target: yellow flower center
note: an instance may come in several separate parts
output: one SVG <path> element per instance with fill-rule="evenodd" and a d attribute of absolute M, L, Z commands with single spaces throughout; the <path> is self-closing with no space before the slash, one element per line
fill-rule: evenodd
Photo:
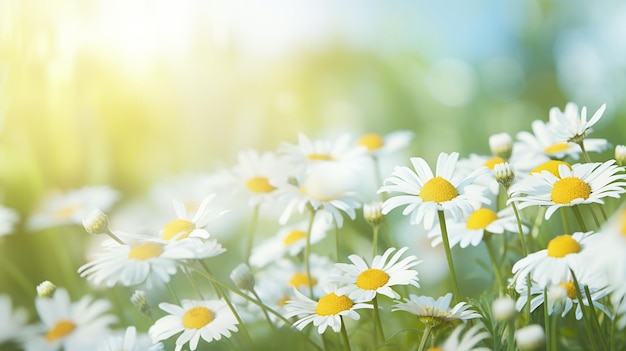
<path fill-rule="evenodd" d="M 493 211 L 489 209 L 485 208 L 481 208 L 471 214 L 468 218 L 466 225 L 466 229 L 482 229 L 486 228 L 489 224 L 498 219 L 497 214 Z"/>
<path fill-rule="evenodd" d="M 548 244 L 547 251 L 547 255 L 550 257 L 561 258 L 567 255 L 572 253 L 576 253 L 580 252 L 582 248 L 579 243 L 568 234 L 564 234 L 556 237 L 551 240 Z"/>
<path fill-rule="evenodd" d="M 291 297 L 289 296 L 283 296 L 283 297 L 279 299 L 277 304 L 280 306 L 285 306 L 287 302 L 291 300 Z"/>
<path fill-rule="evenodd" d="M 269 193 L 275 190 L 277 188 L 270 184 L 268 179 L 266 177 L 262 177 L 258 176 L 259 177 L 254 177 L 248 180 L 246 184 L 247 188 L 253 192 L 256 193 Z"/>
<path fill-rule="evenodd" d="M 384 145 L 384 141 L 383 139 L 379 134 L 375 133 L 369 133 L 364 135 L 358 140 L 357 144 L 363 146 L 364 146 L 370 151 L 376 150 L 380 148 Z"/>
<path fill-rule="evenodd" d="M 199 329 L 205 326 L 210 323 L 215 319 L 215 315 L 212 311 L 205 307 L 197 306 L 186 311 L 182 319 L 182 323 L 185 328 L 190 329 Z"/>
<path fill-rule="evenodd" d="M 354 302 L 344 295 L 339 296 L 334 293 L 330 293 L 320 298 L 317 304 L 316 311 L 316 315 L 324 316 L 335 315 L 343 311 L 349 310 L 353 306 Z"/>
<path fill-rule="evenodd" d="M 67 205 L 57 209 L 53 212 L 53 215 L 56 219 L 61 220 L 66 220 L 70 218 L 76 211 L 80 210 L 82 206 L 80 205 Z"/>
<path fill-rule="evenodd" d="M 317 153 L 313 153 L 307 155 L 308 160 L 313 161 L 330 161 L 334 159 L 330 154 Z"/>
<path fill-rule="evenodd" d="M 128 254 L 128 258 L 132 259 L 141 260 L 146 260 L 151 258 L 160 256 L 163 251 L 162 246 L 156 243 L 148 242 L 134 246 Z"/>
<path fill-rule="evenodd" d="M 492 157 L 484 163 L 484 166 L 488 167 L 489 169 L 493 170 L 496 164 L 504 163 L 507 161 L 500 157 Z"/>
<path fill-rule="evenodd" d="M 435 347 L 427 349 L 427 351 L 445 351 L 441 348 L 438 347 Z"/>
<path fill-rule="evenodd" d="M 308 276 L 306 273 L 302 272 L 296 272 L 289 281 L 289 284 L 293 287 L 298 289 L 301 287 L 309 287 L 309 281 Z M 311 282 L 312 286 L 317 284 L 317 280 L 313 277 L 311 277 Z"/>
<path fill-rule="evenodd" d="M 429 179 L 423 186 L 419 194 L 423 201 L 433 201 L 439 203 L 449 201 L 453 199 L 458 196 L 458 192 L 456 188 L 447 180 L 439 176 Z"/>
<path fill-rule="evenodd" d="M 591 189 L 589 185 L 576 177 L 568 177 L 558 180 L 554 185 L 551 194 L 551 199 L 554 203 L 561 204 L 569 204 L 575 199 L 581 198 L 584 199 L 588 199 L 591 193 Z"/>
<path fill-rule="evenodd" d="M 563 164 L 567 166 L 570 170 L 572 169 L 570 164 L 566 162 L 562 161 L 555 160 L 551 160 L 539 166 L 538 166 L 532 170 L 531 170 L 530 174 L 539 173 L 545 170 L 548 171 L 560 179 L 560 175 L 558 169 L 559 165 Z"/>
<path fill-rule="evenodd" d="M 576 299 L 577 297 L 577 295 L 574 283 L 572 282 L 574 281 L 569 281 L 566 283 L 564 283 L 562 282 L 558 284 L 565 289 L 567 293 L 567 297 L 571 299 Z"/>
<path fill-rule="evenodd" d="M 626 236 L 626 209 L 623 209 L 620 216 L 621 228 L 621 234 L 625 236 Z"/>
<path fill-rule="evenodd" d="M 293 230 L 284 238 L 283 243 L 285 246 L 289 246 L 302 239 L 306 238 L 306 233 L 300 230 Z"/>
<path fill-rule="evenodd" d="M 389 280 L 389 275 L 385 272 L 379 269 L 371 268 L 361 272 L 357 278 L 356 285 L 360 288 L 366 290 L 375 290 L 385 285 Z"/>
<path fill-rule="evenodd" d="M 169 240 L 182 233 L 184 233 L 177 238 L 180 240 L 188 237 L 192 231 L 196 229 L 195 224 L 187 220 L 183 219 L 176 219 L 166 224 L 162 232 L 162 238 L 165 240 Z"/>
<path fill-rule="evenodd" d="M 48 342 L 51 342 L 64 337 L 71 333 L 76 327 L 76 326 L 72 321 L 68 320 L 60 320 L 46 333 L 45 338 Z"/>
<path fill-rule="evenodd" d="M 565 151 L 569 148 L 569 144 L 566 142 L 560 142 L 549 146 L 544 149 L 544 152 L 547 154 L 557 153 Z"/>

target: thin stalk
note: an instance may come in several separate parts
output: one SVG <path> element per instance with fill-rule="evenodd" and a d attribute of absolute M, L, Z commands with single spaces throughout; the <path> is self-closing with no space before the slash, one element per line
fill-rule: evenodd
<path fill-rule="evenodd" d="M 183 266 L 182 265 L 182 270 L 192 286 L 194 290 L 203 301 L 204 299 L 204 297 L 202 293 L 197 286 L 197 285 L 193 279 L 187 267 Z"/>
<path fill-rule="evenodd" d="M 311 233 L 315 215 L 316 211 L 312 208 L 310 211 L 310 216 L 307 230 L 306 235 L 306 240 L 304 258 L 309 290 L 309 298 L 313 298 L 314 294 L 313 293 L 313 285 L 312 278 L 310 272 L 310 260 L 311 242 L 310 244 L 311 237 Z"/>
<path fill-rule="evenodd" d="M 586 284 L 584 288 L 584 289 L 591 313 L 591 314 L 590 318 L 594 321 L 593 325 L 595 328 L 604 350 L 608 349 L 607 348 L 606 342 L 604 338 L 603 337 L 601 328 L 599 322 L 598 317 L 596 313 L 591 295 L 589 288 Z M 581 308 L 583 307 L 582 305 Z"/>
<path fill-rule="evenodd" d="M 527 324 L 531 324 L 531 288 L 532 284 L 530 276 L 530 272 L 526 277 L 526 281 L 528 289 L 527 290 L 527 302 L 525 310 L 526 310 L 527 320 Z"/>
<path fill-rule="evenodd" d="M 373 233 L 373 247 L 372 258 L 374 258 L 377 254 L 378 245 L 379 227 L 381 227 L 377 224 L 373 224 L 375 225 L 372 225 Z"/>
<path fill-rule="evenodd" d="M 444 246 L 446 256 L 448 263 L 455 302 L 459 302 L 460 298 L 453 261 L 448 236 L 445 220 L 445 215 L 443 210 L 438 210 L 438 215 Z"/>
<path fill-rule="evenodd" d="M 561 207 L 559 210 L 560 215 L 563 227 L 564 233 L 571 233 L 571 231 L 569 229 L 569 225 L 565 211 L 565 207 Z"/>
<path fill-rule="evenodd" d="M 432 328 L 428 325 L 426 325 L 426 327 L 418 348 L 417 351 L 423 351 L 427 340 L 430 336 Z"/>
<path fill-rule="evenodd" d="M 344 342 L 344 350 L 351 351 L 349 340 L 345 326 L 342 315 L 341 317 L 340 315 L 341 328 L 341 332 Z"/>
<path fill-rule="evenodd" d="M 523 257 L 527 257 L 528 253 L 526 246 L 523 230 L 522 224 L 521 223 L 521 219 L 516 205 L 514 201 L 510 203 L 512 204 L 512 206 L 516 219 L 518 228 L 518 232 L 519 232 L 522 249 Z"/>
<path fill-rule="evenodd" d="M 515 349 L 515 337 L 514 335 L 515 331 L 514 324 L 515 324 L 513 319 L 511 319 L 508 323 L 508 332 L 507 347 L 507 351 L 514 351 Z"/>
<path fill-rule="evenodd" d="M 104 233 L 107 235 L 115 241 L 121 245 L 126 245 L 123 241 L 109 230 L 108 230 Z"/>
<path fill-rule="evenodd" d="M 266 309 L 262 308 L 261 307 L 262 312 L 270 325 L 270 327 L 273 329 L 271 330 L 276 330 L 276 327 L 272 321 Z M 263 303 L 261 299 L 255 289 L 252 289 L 251 292 L 256 299 L 261 303 Z"/>
<path fill-rule="evenodd" d="M 589 317 L 585 311 L 582 294 L 578 281 L 573 271 L 570 268 L 575 289 L 576 289 L 577 298 L 581 308 L 582 316 L 584 323 L 585 329 L 591 343 L 592 348 L 594 351 L 598 351 L 597 344 L 596 346 L 595 339 L 596 339 L 593 332 L 589 321 Z"/>
<path fill-rule="evenodd" d="M 551 344 L 550 346 L 552 351 L 556 351 L 558 350 L 558 346 L 557 342 L 558 340 L 556 330 L 557 332 L 557 322 L 559 317 L 558 314 L 554 313 L 553 312 L 553 316 L 551 316 L 551 333 L 552 333 L 550 337 L 551 339 Z"/>
<path fill-rule="evenodd" d="M 246 250 L 246 263 L 249 264 L 249 262 L 253 245 L 255 232 L 259 214 L 260 205 L 258 204 L 253 207 L 252 216 L 250 222 L 248 230 Z"/>
<path fill-rule="evenodd" d="M 380 318 L 379 306 L 378 303 L 377 296 L 375 296 L 372 301 L 373 301 L 373 307 L 374 317 L 376 321 L 377 334 L 376 332 L 375 335 L 379 335 L 382 341 L 382 343 L 385 343 L 385 339 L 382 322 Z"/>
<path fill-rule="evenodd" d="M 168 288 L 168 289 L 174 300 L 177 305 L 180 305 L 180 301 L 170 281 L 166 284 Z"/>
<path fill-rule="evenodd" d="M 582 215 L 578 206 L 579 205 L 575 205 L 571 207 L 580 226 L 582 231 L 585 232 L 587 232 L 588 231 L 583 219 Z"/>
<path fill-rule="evenodd" d="M 549 312 L 548 308 L 548 304 L 547 287 L 544 287 L 543 295 L 544 299 L 543 305 L 544 315 L 544 320 L 546 340 L 546 351 L 553 351 L 552 347 L 551 349 L 552 343 L 552 336 L 551 329 Z"/>
<path fill-rule="evenodd" d="M 486 231 L 485 230 L 484 237 L 484 242 L 487 248 L 488 254 L 489 254 L 492 265 L 499 288 L 500 295 L 504 293 L 506 289 L 506 285 L 502 277 L 493 246 L 491 239 L 492 234 Z"/>
<path fill-rule="evenodd" d="M 27 296 L 32 297 L 36 290 L 32 283 L 28 279 L 20 270 L 13 260 L 8 259 L 8 254 L 0 254 L 0 266 L 2 266 L 17 283 L 24 291 Z M 8 245 L 0 245 L 8 248 Z"/>
<path fill-rule="evenodd" d="M 596 214 L 591 207 L 590 208 L 589 212 L 591 213 L 593 219 L 596 226 L 596 228 L 600 228 L 601 224 Z"/>
<path fill-rule="evenodd" d="M 582 152 L 583 158 L 584 158 L 586 163 L 590 163 L 592 162 L 585 148 L 584 144 L 584 140 L 581 140 L 581 141 L 577 143 L 580 147 Z"/>

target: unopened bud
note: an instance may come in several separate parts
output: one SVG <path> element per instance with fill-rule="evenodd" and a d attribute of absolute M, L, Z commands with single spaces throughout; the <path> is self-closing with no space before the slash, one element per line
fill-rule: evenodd
<path fill-rule="evenodd" d="M 490 136 L 489 141 L 490 150 L 494 156 L 500 157 L 505 160 L 507 160 L 511 157 L 513 141 L 511 137 L 508 133 L 501 133 L 495 134 Z"/>
<path fill-rule="evenodd" d="M 378 201 L 373 202 L 369 203 L 363 205 L 363 211 L 364 217 L 371 225 L 376 226 L 380 224 L 384 220 L 385 216 L 382 213 L 382 202 Z"/>
<path fill-rule="evenodd" d="M 619 166 L 623 166 L 626 165 L 626 145 L 617 145 L 615 149 L 615 158 Z"/>
<path fill-rule="evenodd" d="M 517 330 L 515 333 L 515 337 L 518 347 L 520 351 L 529 351 L 540 350 L 545 344 L 545 333 L 542 327 L 536 324 L 532 324 Z"/>
<path fill-rule="evenodd" d="M 49 281 L 46 280 L 41 283 L 36 287 L 38 297 L 50 298 L 53 297 L 54 293 L 55 293 L 57 288 L 54 284 Z"/>
<path fill-rule="evenodd" d="M 255 285 L 255 278 L 247 264 L 242 263 L 237 266 L 233 270 L 230 275 L 231 279 L 239 289 L 243 290 L 252 291 Z"/>
<path fill-rule="evenodd" d="M 133 305 L 141 312 L 149 316 L 151 316 L 151 309 L 147 301 L 146 295 L 144 291 L 140 290 L 135 290 L 131 296 L 130 300 Z"/>
<path fill-rule="evenodd" d="M 515 178 L 515 174 L 513 169 L 511 165 L 507 162 L 503 163 L 497 164 L 494 167 L 494 174 L 496 181 L 500 184 L 506 189 L 510 187 L 513 182 Z"/>
<path fill-rule="evenodd" d="M 492 311 L 494 319 L 498 321 L 506 321 L 512 319 L 516 313 L 515 302 L 510 296 L 506 295 L 507 296 L 500 297 L 495 300 L 492 305 Z"/>
<path fill-rule="evenodd" d="M 82 222 L 85 229 L 88 233 L 93 234 L 104 234 L 109 231 L 108 222 L 108 216 L 99 209 L 93 209 L 88 215 L 84 217 Z"/>

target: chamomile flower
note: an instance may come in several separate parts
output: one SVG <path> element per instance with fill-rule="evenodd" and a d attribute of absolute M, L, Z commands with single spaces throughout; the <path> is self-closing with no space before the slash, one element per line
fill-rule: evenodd
<path fill-rule="evenodd" d="M 564 165 L 558 165 L 559 177 L 545 171 L 526 178 L 525 183 L 516 187 L 513 198 L 508 201 L 518 201 L 520 209 L 532 206 L 547 206 L 545 219 L 549 219 L 553 213 L 561 207 L 595 203 L 604 204 L 603 197 L 610 197 L 619 198 L 620 194 L 626 192 L 626 174 L 623 172 L 624 168 L 615 165 L 615 160 L 610 160 L 603 163 L 596 163 L 574 164 L 571 169 Z"/>
<path fill-rule="evenodd" d="M 326 293 L 317 302 L 311 299 L 294 289 L 295 298 L 288 301 L 286 307 L 287 311 L 286 318 L 296 317 L 300 318 L 293 324 L 297 329 L 302 330 L 311 323 L 316 327 L 319 334 L 323 334 L 329 326 L 336 333 L 340 332 L 342 324 L 342 317 L 349 317 L 355 320 L 359 320 L 360 316 L 355 310 L 366 308 L 373 308 L 372 305 L 359 301 L 355 301 L 344 295 L 339 295 L 333 287 L 325 289 Z"/>
<path fill-rule="evenodd" d="M 424 159 L 415 157 L 410 159 L 414 170 L 404 167 L 396 167 L 391 176 L 386 179 L 378 192 L 400 193 L 400 195 L 392 196 L 383 203 L 383 215 L 398 207 L 407 205 L 403 211 L 403 215 L 410 215 L 411 224 L 423 223 L 424 229 L 430 229 L 434 225 L 438 210 L 442 210 L 453 219 L 457 220 L 479 208 L 481 203 L 487 204 L 491 202 L 484 194 L 485 187 L 473 184 L 476 179 L 488 171 L 488 167 L 481 167 L 464 176 L 455 171 L 459 153 L 454 153 L 449 154 L 441 153 L 437 161 L 435 176 Z"/>
<path fill-rule="evenodd" d="M 114 316 L 105 314 L 110 308 L 110 302 L 103 300 L 95 300 L 90 296 L 85 296 L 79 301 L 72 303 L 66 289 L 59 288 L 52 297 L 37 297 L 35 301 L 36 308 L 42 323 L 36 327 L 37 331 L 34 335 L 30 335 L 24 342 L 25 351 L 54 351 L 58 350 L 71 351 L 83 351 L 97 347 L 102 338 L 109 334 L 108 326 L 117 320 Z"/>
<path fill-rule="evenodd" d="M 495 234 L 504 234 L 505 232 L 518 233 L 517 221 L 511 207 L 507 207 L 497 213 L 487 207 L 483 207 L 471 213 L 471 214 L 464 219 L 457 222 L 450 220 L 446 220 L 446 224 L 448 231 L 450 247 L 453 247 L 458 244 L 461 248 L 465 248 L 470 245 L 477 246 L 482 242 L 483 238 L 486 233 Z M 432 246 L 434 247 L 442 243 L 441 230 L 437 225 L 431 229 L 427 236 L 432 239 Z M 522 225 L 523 232 L 528 233 L 528 226 Z"/>
<path fill-rule="evenodd" d="M 22 333 L 23 328 L 27 321 L 28 317 L 27 311 L 23 308 L 13 308 L 10 296 L 2 294 L 0 297 L 0 345 L 4 343 L 4 342 L 13 341 Z"/>
<path fill-rule="evenodd" d="M 252 250 L 250 261 L 251 266 L 262 267 L 271 262 L 288 254 L 290 256 L 296 256 L 304 250 L 306 243 L 306 239 L 309 221 L 305 220 L 294 224 L 284 226 L 277 231 L 276 235 L 256 245 Z M 327 212 L 321 212 L 316 215 L 311 229 L 310 240 L 310 244 L 314 244 L 325 238 L 327 231 L 332 228 L 332 217 Z"/>
<path fill-rule="evenodd" d="M 462 324 L 455 328 L 453 332 L 448 337 L 440 347 L 428 349 L 431 351 L 491 351 L 490 349 L 483 347 L 475 347 L 480 341 L 489 337 L 488 333 L 484 331 L 480 331 L 483 327 L 482 325 L 478 324 L 472 327 L 465 332 L 461 338 L 458 337 L 466 326 Z"/>
<path fill-rule="evenodd" d="M 132 326 L 125 329 L 124 334 L 118 333 L 109 336 L 103 344 L 99 347 L 98 351 L 165 351 L 162 343 L 153 343 L 147 334 L 139 333 L 138 335 L 136 327 Z"/>
<path fill-rule="evenodd" d="M 455 320 L 467 321 L 467 320 L 482 317 L 476 311 L 468 309 L 472 307 L 464 302 L 460 302 L 451 308 L 450 305 L 453 296 L 451 292 L 435 300 L 432 296 L 419 296 L 412 294 L 407 298 L 393 306 L 392 311 L 404 311 L 416 315 L 423 323 L 432 327 L 437 327 Z"/>
<path fill-rule="evenodd" d="M 175 351 L 181 351 L 184 345 L 189 343 L 189 347 L 192 351 L 197 350 L 200 338 L 209 343 L 215 340 L 219 340 L 223 337 L 230 338 L 232 332 L 238 331 L 236 318 L 223 300 L 182 300 L 180 306 L 168 303 L 160 303 L 159 307 L 168 314 L 155 322 L 149 329 L 149 334 L 153 342 L 156 342 L 168 339 L 178 333 L 182 333 L 176 340 L 176 344 Z"/>
<path fill-rule="evenodd" d="M 358 160 L 366 154 L 367 149 L 366 147 L 353 144 L 350 134 L 343 134 L 335 140 L 312 140 L 303 133 L 298 133 L 298 144 L 283 143 L 279 146 L 278 153 L 285 156 L 286 160 L 290 164 L 298 171 L 307 169 L 312 166 L 317 164 L 330 162 L 337 163 L 350 168 L 358 164 Z"/>
<path fill-rule="evenodd" d="M 408 146 L 414 137 L 414 132 L 407 130 L 398 130 L 383 136 L 377 133 L 367 133 L 360 136 L 356 142 L 357 145 L 364 146 L 367 150 L 368 155 L 377 156 L 388 154 Z"/>
<path fill-rule="evenodd" d="M 0 205 L 0 237 L 7 235 L 12 233 L 16 223 L 19 221 L 19 216 L 15 210 Z"/>
<path fill-rule="evenodd" d="M 551 108 L 549 116 L 553 133 L 558 136 L 561 140 L 578 143 L 585 139 L 586 135 L 592 132 L 592 128 L 600 119 L 606 108 L 606 104 L 603 104 L 593 115 L 589 121 L 587 119 L 587 112 L 586 107 L 583 106 L 579 114 L 577 105 L 571 102 L 566 104 L 565 108 L 562 112 L 556 107 Z"/>
<path fill-rule="evenodd" d="M 120 196 L 119 192 L 108 186 L 90 186 L 78 189 L 54 193 L 45 198 L 36 211 L 29 217 L 27 225 L 32 230 L 37 230 L 49 227 L 71 224 L 81 224 L 84 217 L 94 209 L 97 208 L 103 211 L 110 209 Z"/>
<path fill-rule="evenodd" d="M 167 223 L 161 231 L 161 237 L 165 240 L 179 240 L 187 238 L 197 238 L 206 239 L 211 236 L 205 228 L 210 222 L 224 213 L 214 211 L 210 206 L 210 202 L 215 197 L 214 193 L 204 198 L 193 215 L 189 214 L 183 202 L 175 200 L 173 202 L 174 208 L 177 218 Z"/>
<path fill-rule="evenodd" d="M 530 274 L 531 279 L 542 287 L 563 282 L 568 282 L 572 280 L 571 269 L 576 273 L 581 272 L 587 262 L 585 251 L 598 237 L 591 232 L 577 232 L 571 235 L 565 234 L 557 236 L 550 241 L 546 249 L 530 254 L 516 262 L 513 266 L 512 271 L 516 282 L 526 279 L 526 275 Z"/>
<path fill-rule="evenodd" d="M 393 286 L 400 285 L 412 285 L 419 288 L 418 277 L 418 272 L 411 268 L 420 263 L 415 256 L 411 255 L 406 257 L 400 261 L 401 256 L 408 250 L 408 246 L 400 249 L 391 257 L 396 249 L 392 248 L 387 249 L 383 255 L 375 255 L 370 268 L 364 259 L 357 255 L 350 255 L 348 258 L 353 264 L 340 263 L 336 263 L 335 266 L 342 274 L 331 277 L 332 280 L 340 284 L 341 287 L 337 289 L 337 294 L 346 295 L 352 300 L 365 301 L 372 300 L 378 293 L 394 299 L 400 298 L 400 295 L 392 289 Z"/>

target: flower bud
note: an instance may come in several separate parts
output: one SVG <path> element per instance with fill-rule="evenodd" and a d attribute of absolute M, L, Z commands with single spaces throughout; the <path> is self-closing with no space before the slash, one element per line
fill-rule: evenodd
<path fill-rule="evenodd" d="M 495 134 L 490 136 L 489 141 L 490 150 L 494 156 L 500 157 L 505 160 L 509 159 L 512 153 L 512 149 L 513 141 L 511 137 L 508 133 L 501 133 Z"/>
<path fill-rule="evenodd" d="M 49 281 L 46 280 L 41 283 L 36 287 L 37 293 L 39 297 L 48 298 L 49 298 L 53 297 L 54 293 L 55 293 L 57 288 L 54 284 Z"/>
<path fill-rule="evenodd" d="M 151 316 L 151 309 L 147 301 L 146 295 L 144 291 L 140 290 L 135 290 L 131 296 L 130 300 L 133 305 L 141 312 L 149 316 Z"/>
<path fill-rule="evenodd" d="M 545 333 L 542 327 L 536 324 L 532 324 L 517 330 L 515 333 L 515 337 L 518 347 L 520 351 L 529 351 L 540 350 L 545 344 Z"/>
<path fill-rule="evenodd" d="M 617 145 L 615 149 L 615 158 L 619 166 L 623 166 L 626 165 L 626 145 Z"/>
<path fill-rule="evenodd" d="M 514 318 L 516 313 L 515 302 L 510 296 L 506 295 L 498 298 L 492 303 L 492 311 L 494 318 L 498 321 L 506 321 Z"/>
<path fill-rule="evenodd" d="M 376 226 L 380 224 L 384 220 L 385 216 L 382 213 L 382 202 L 378 201 L 373 202 L 364 204 L 363 207 L 363 211 L 364 217 L 371 225 Z"/>
<path fill-rule="evenodd" d="M 515 178 L 515 174 L 513 169 L 511 165 L 507 162 L 503 163 L 497 164 L 494 167 L 494 174 L 496 181 L 500 184 L 506 189 L 508 190 Z"/>
<path fill-rule="evenodd" d="M 108 224 L 108 216 L 100 210 L 96 208 L 83 218 L 82 222 L 85 229 L 88 233 L 93 234 L 104 234 L 109 231 Z"/>
<path fill-rule="evenodd" d="M 252 291 L 255 285 L 255 281 L 254 276 L 250 270 L 247 264 L 241 263 L 231 272 L 230 277 L 237 287 L 242 290 Z"/>

